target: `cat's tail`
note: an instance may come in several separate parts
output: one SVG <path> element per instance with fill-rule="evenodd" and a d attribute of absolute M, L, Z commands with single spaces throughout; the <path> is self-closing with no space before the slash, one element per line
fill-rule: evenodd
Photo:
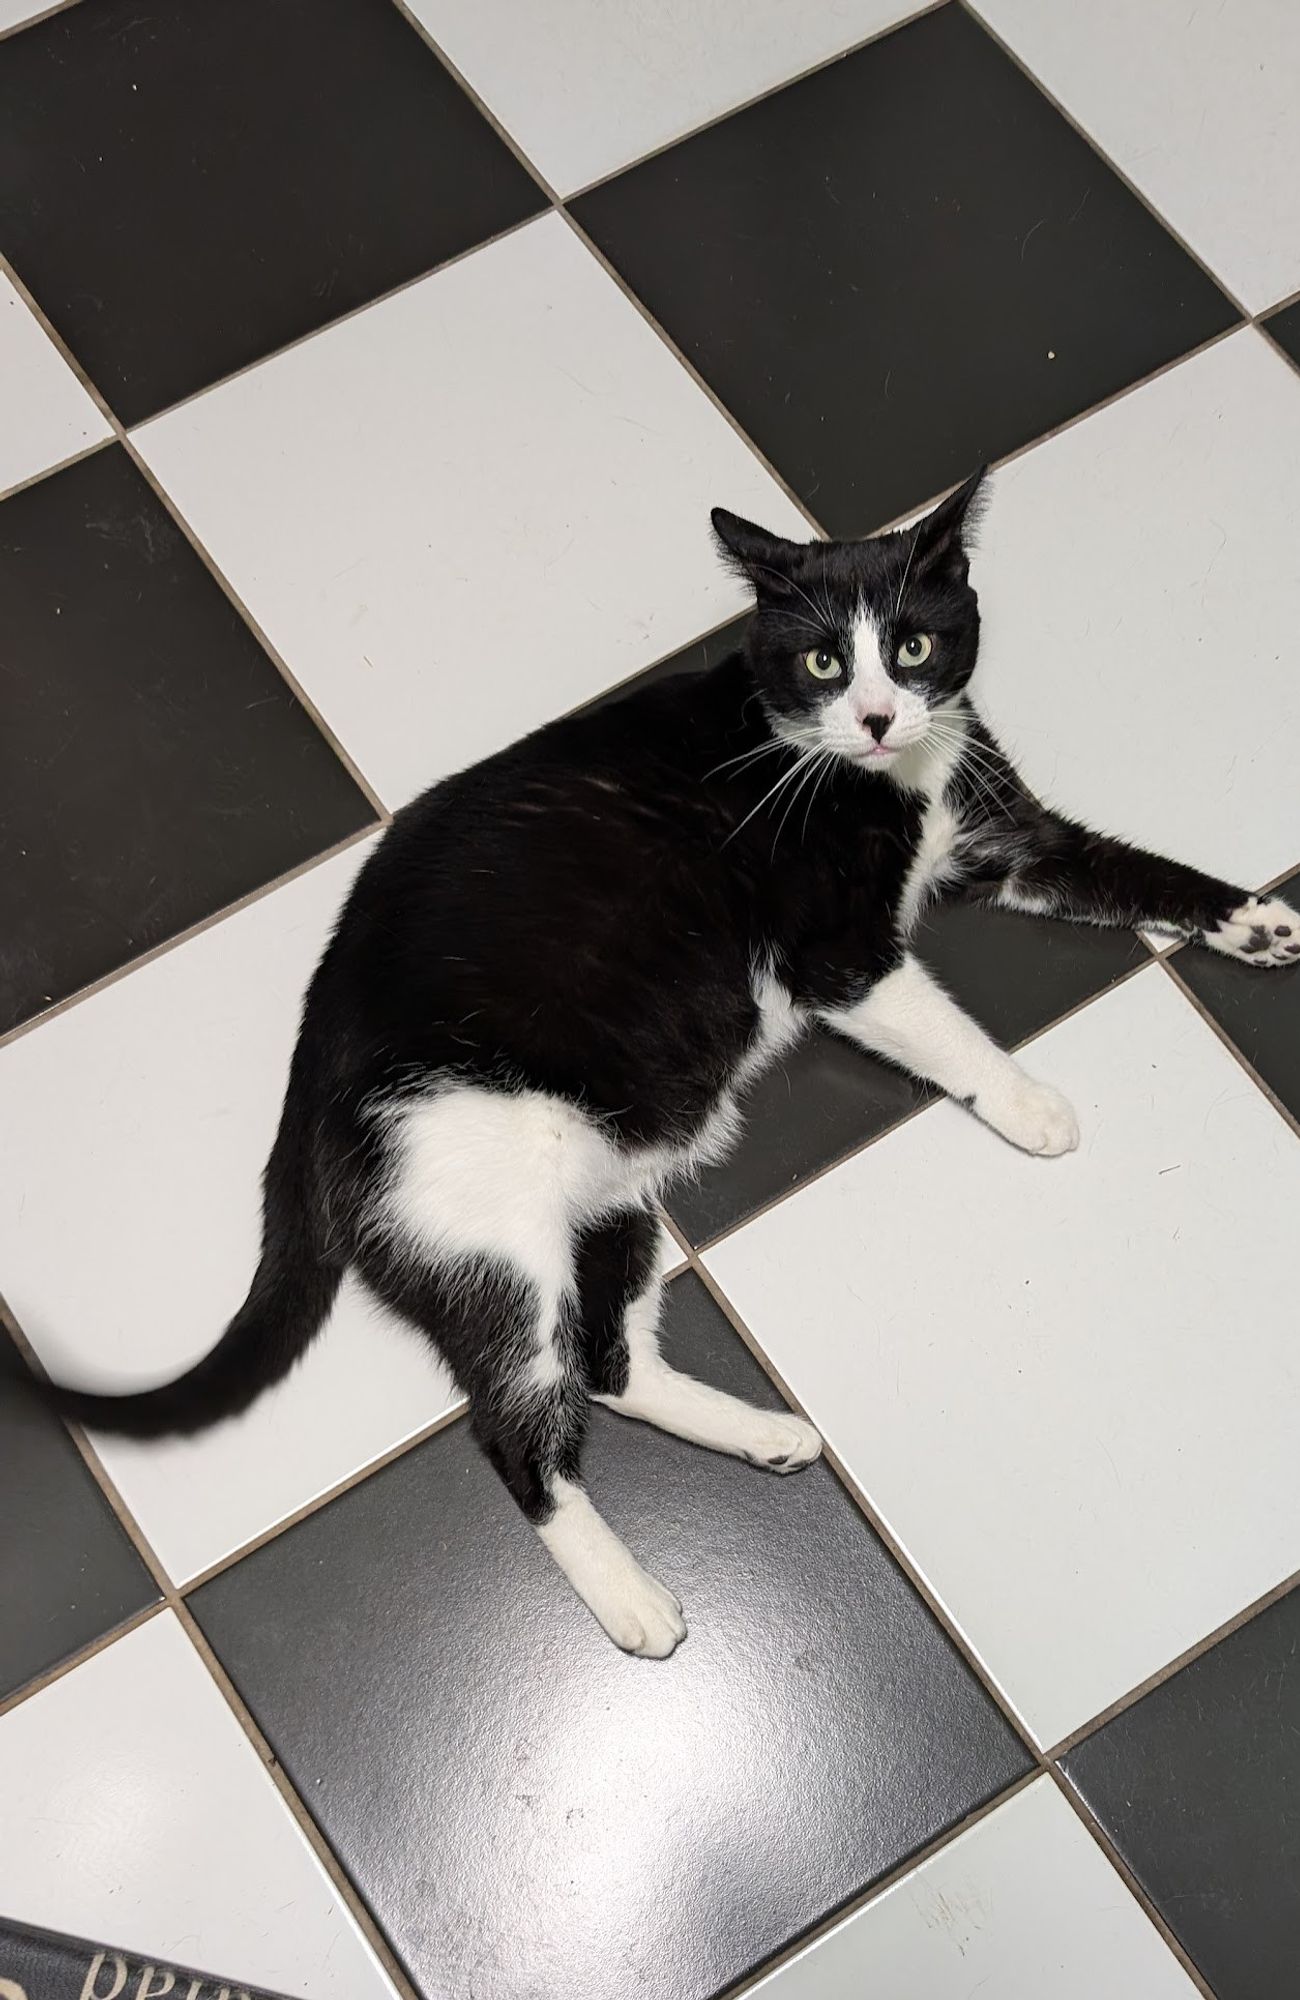
<path fill-rule="evenodd" d="M 262 1256 L 246 1298 L 215 1347 L 183 1376 L 153 1388 L 126 1394 L 97 1393 L 33 1380 L 33 1393 L 61 1416 L 86 1426 L 141 1438 L 193 1433 L 245 1410 L 267 1389 L 286 1376 L 323 1325 L 336 1296 L 345 1265 L 327 1256 L 322 1241 L 304 1093 L 296 1075 L 292 1074 L 279 1130 L 265 1173 Z"/>

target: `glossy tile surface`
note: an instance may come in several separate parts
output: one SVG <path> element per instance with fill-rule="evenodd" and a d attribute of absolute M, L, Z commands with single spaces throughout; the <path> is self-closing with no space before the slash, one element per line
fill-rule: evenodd
<path fill-rule="evenodd" d="M 657 0 L 634 8 L 611 8 L 596 0 L 566 0 L 562 7 L 522 11 L 499 0 L 411 0 L 411 10 L 520 143 L 527 156 L 560 193 L 573 192 L 892 25 L 917 9 L 913 0 L 814 0 L 794 10 L 770 0 L 737 9 L 723 0 Z"/>
<path fill-rule="evenodd" d="M 64 1427 L 55 1420 L 17 1408 L 9 1391 L 9 1378 L 25 1371 L 25 1364 L 0 1327 L 0 1520 L 0 1605 L 22 1608 L 22 1615 L 0 1617 L 0 1700 L 101 1636 L 156 1598 L 157 1590 Z"/>
<path fill-rule="evenodd" d="M 710 1251 L 707 1265 L 1042 1744 L 1058 1741 L 1300 1565 L 1300 1479 L 1292 1440 L 1300 1413 L 1300 1363 L 1291 1329 L 1294 1282 L 1289 1218 L 1300 1198 L 1300 1145 L 1164 973 L 1154 965 L 1045 1035 L 1029 1052 L 1028 1067 L 1074 1100 L 1083 1133 L 1079 1153 L 1046 1162 L 1015 1152 L 953 1104 L 940 1105 Z"/>
<path fill-rule="evenodd" d="M 587 1458 L 589 1485 L 612 1524 L 684 1600 L 691 1634 L 664 1665 L 617 1654 L 570 1592 L 459 1423 L 195 1594 L 196 1615 L 419 1985 L 427 1992 L 481 1990 L 497 1999 L 561 1990 L 579 2000 L 610 1993 L 609 1932 L 619 1935 L 619 1987 L 673 2000 L 712 1994 L 1025 1768 L 1025 1755 L 824 1464 L 785 1482 L 597 1411 Z M 695 1277 L 671 1284 L 667 1350 L 706 1379 L 771 1405 L 774 1393 Z"/>
<path fill-rule="evenodd" d="M 1295 1672 L 1300 1640 L 1300 1594 L 1293 1591 L 1114 1720 L 1065 1759 L 1066 1772 L 1221 2000 L 1281 2000 L 1293 1989 L 1300 1935 L 1300 1682 Z"/>
<path fill-rule="evenodd" d="M 1300 14 L 1285 0 L 1234 0 L 1230 6 L 1183 7 L 1179 0 L 1152 0 L 1142 9 L 1140 34 L 1122 0 L 1097 0 L 1085 9 L 1037 5 L 1034 0 L 980 0 L 979 11 L 1100 146 L 1253 313 L 1300 289 L 1300 126 L 1295 117 L 1294 80 L 1300 64 Z"/>
<path fill-rule="evenodd" d="M 109 424 L 10 281 L 0 273 L 0 494 L 112 435 Z"/>
<path fill-rule="evenodd" d="M 372 810 L 261 647 L 121 447 L 111 445 L 0 503 L 0 565 L 7 692 L 0 741 L 0 794 L 5 800 L 6 865 L 0 876 L 0 1033 L 92 982 L 334 843 L 373 818 Z"/>
<path fill-rule="evenodd" d="M 1183 952 L 1176 959 L 1177 972 L 1227 1036 L 1295 1119 L 1300 1120 L 1300 967 L 1268 982 L 1249 980 L 1250 967 L 1231 961 L 1218 961 L 1205 953 Z M 1300 876 L 1300 872 L 1278 885 L 1275 893 L 1300 910 Z"/>
<path fill-rule="evenodd" d="M 170 1613 L 165 1611 L 0 1719 L 0 1766 L 5 1774 L 5 1806 L 0 1818 L 0 1871 L 6 1906 L 31 1923 L 79 1935 L 108 1938 L 165 1958 L 180 1956 L 305 2000 L 391 2000 L 391 1986 L 193 1647 Z"/>
<path fill-rule="evenodd" d="M 1193 2000 L 1196 1988 L 1049 1778 L 1040 1777 L 839 1927 L 753 1989 L 764 2000 L 858 2000 L 876 1994 L 910 2000 L 970 2000 L 982 1987 L 1000 2000 L 1093 2000 L 1101 1992 L 1150 2000 Z"/>
<path fill-rule="evenodd" d="M 578 200 L 574 212 L 765 453 L 834 534 L 866 533 L 1231 324 L 1235 315 L 1213 285 L 960 6 L 935 11 Z"/>
<path fill-rule="evenodd" d="M 1288 633 L 1297 608 L 1292 522 L 1300 515 L 1300 377 L 1259 334 L 1247 329 L 1043 444 L 996 475 L 975 570 L 983 621 L 977 691 L 984 711 L 1038 794 L 1076 817 L 1253 888 L 1294 867 L 1300 836 L 1294 781 L 1295 744 L 1300 740 L 1300 686 Z"/>
<path fill-rule="evenodd" d="M 360 0 L 162 0 L 143 13 L 129 0 L 94 0 L 60 12 L 0 46 L 0 116 L 18 167 L 0 196 L 0 234 L 19 274 L 120 418 L 132 424 L 472 246 L 544 205 L 532 181 L 396 8 Z"/>
<path fill-rule="evenodd" d="M 141 432 L 139 447 L 368 777 L 391 804 L 620 681 L 742 608 L 745 592 L 725 574 L 711 544 L 709 508 L 723 501 L 794 532 L 808 532 L 778 488 L 565 224 L 551 216 Z"/>
<path fill-rule="evenodd" d="M 52 1374 L 96 1386 L 140 1386 L 178 1374 L 211 1347 L 244 1295 L 258 1255 L 261 1172 L 274 1135 L 302 993 L 360 858 L 352 851 L 324 864 L 0 1051 L 0 1269 L 9 1306 Z M 348 1284 L 322 1335 L 289 1379 L 242 1417 L 192 1438 L 144 1444 L 121 1438 L 96 1439 L 99 1454 L 172 1578 L 182 1582 L 253 1538 L 443 1413 L 455 1396 L 427 1349 Z M 67 1255 L 69 1216 L 77 1216 L 77 1256 Z"/>

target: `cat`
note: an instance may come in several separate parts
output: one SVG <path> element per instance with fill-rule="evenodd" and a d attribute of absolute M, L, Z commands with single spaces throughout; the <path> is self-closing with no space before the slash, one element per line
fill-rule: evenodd
<path fill-rule="evenodd" d="M 69 1418 L 139 1436 L 191 1431 L 238 1412 L 288 1371 L 324 1323 L 347 1270 L 430 1339 L 468 1394 L 474 1434 L 578 1595 L 617 1645 L 640 1656 L 667 1657 L 686 1633 L 679 1599 L 641 1567 L 586 1496 L 579 1461 L 591 1401 L 782 1474 L 810 1464 L 822 1441 L 801 1416 L 758 1410 L 670 1368 L 659 1355 L 656 1197 L 670 1179 L 723 1157 L 737 1136 L 744 1085 L 816 1021 L 941 1087 L 1012 1144 L 1044 1157 L 1073 1150 L 1079 1131 L 1069 1103 L 993 1043 L 910 953 L 909 936 L 927 899 L 942 890 L 1087 923 L 1163 929 L 1261 967 L 1300 958 L 1300 918 L 1285 906 L 1082 828 L 1033 798 L 970 703 L 980 623 L 969 567 L 982 470 L 912 527 L 855 542 L 797 544 L 718 509 L 711 518 L 722 554 L 755 594 L 742 650 L 708 672 L 673 676 L 544 728 L 438 785 L 400 811 L 363 866 L 309 988 L 265 1185 L 263 1252 L 246 1301 L 213 1351 L 178 1381 L 121 1398 L 50 1386 L 46 1393 Z"/>

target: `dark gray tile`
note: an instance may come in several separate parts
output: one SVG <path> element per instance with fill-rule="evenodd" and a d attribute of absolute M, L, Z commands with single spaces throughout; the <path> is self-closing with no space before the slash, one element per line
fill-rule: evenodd
<path fill-rule="evenodd" d="M 1070 1752 L 1063 1762 L 1067 1774 L 1220 2000 L 1295 2000 L 1300 1947 L 1300 1593 L 1294 1590 Z"/>
<path fill-rule="evenodd" d="M 33 294 L 121 419 L 130 425 L 544 208 L 544 197 L 451 76 L 392 5 L 366 0 L 95 0 L 67 9 L 0 44 L 0 124 L 6 165 L 0 180 L 0 240 Z"/>
<path fill-rule="evenodd" d="M 575 215 L 753 438 L 834 535 L 864 533 L 1104 398 L 1233 322 L 1235 310 L 1129 190 L 961 6 L 946 6 L 698 134 L 575 201 Z"/>
<path fill-rule="evenodd" d="M 27 1370 L 6 1332 L 0 1327 L 0 1632 L 0 1698 L 4 1698 L 156 1600 L 159 1594 L 61 1421 L 16 1394 L 13 1385 Z"/>
<path fill-rule="evenodd" d="M 1300 367 L 1300 300 L 1263 322 L 1265 329 L 1296 364 Z"/>
<path fill-rule="evenodd" d="M 5 865 L 0 874 L 0 1031 L 9 1028 L 371 822 L 374 812 L 242 620 L 121 447 L 112 445 L 0 504 L 0 674 L 4 712 L 0 735 L 0 794 L 4 815 Z"/>
<path fill-rule="evenodd" d="M 732 1157 L 693 1182 L 669 1189 L 665 1202 L 674 1220 L 695 1245 L 707 1242 L 882 1133 L 933 1095 L 910 1077 L 828 1033 L 816 1032 L 761 1078 L 745 1100 L 745 1131 Z M 1134 934 L 1103 931 L 952 901 L 935 908 L 917 933 L 915 949 L 959 999 L 1002 1044 L 1013 1047 L 1150 958 Z"/>
<path fill-rule="evenodd" d="M 1188 948 L 1179 952 L 1173 963 L 1179 975 L 1294 1116 L 1300 1119 L 1300 966 L 1262 970 L 1208 951 Z M 1300 870 L 1279 887 L 1275 893 L 1293 905 L 1300 905 Z"/>
<path fill-rule="evenodd" d="M 703 672 L 728 658 L 740 649 L 749 619 L 748 615 L 743 615 L 704 637 L 695 641 L 633 677 L 582 705 L 581 712 L 588 712 L 609 706 L 636 693 L 639 689 L 678 674 Z"/>
<path fill-rule="evenodd" d="M 423 1992 L 513 2000 L 563 1993 L 567 2000 L 698 2000 L 715 1993 L 1027 1768 L 1026 1754 L 824 1464 L 783 1482 L 597 1410 L 586 1465 L 593 1494 L 620 1534 L 684 1598 L 691 1635 L 669 1663 L 620 1656 L 572 1596 L 459 1422 L 200 1589 L 190 1601 L 206 1634 Z M 670 1286 L 669 1354 L 707 1379 L 771 1406 L 775 1392 L 694 1277 Z"/>

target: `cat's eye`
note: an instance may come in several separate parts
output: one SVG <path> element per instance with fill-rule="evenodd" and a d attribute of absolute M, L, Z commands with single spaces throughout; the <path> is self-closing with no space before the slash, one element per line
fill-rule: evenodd
<path fill-rule="evenodd" d="M 815 678 L 822 680 L 829 680 L 839 677 L 843 671 L 841 663 L 837 657 L 827 649 L 822 648 L 810 650 L 805 654 L 803 663 L 807 671 Z"/>
<path fill-rule="evenodd" d="M 903 667 L 914 668 L 924 664 L 931 657 L 933 650 L 933 642 L 927 634 L 915 633 L 904 639 L 899 646 L 897 654 L 897 664 Z"/>

